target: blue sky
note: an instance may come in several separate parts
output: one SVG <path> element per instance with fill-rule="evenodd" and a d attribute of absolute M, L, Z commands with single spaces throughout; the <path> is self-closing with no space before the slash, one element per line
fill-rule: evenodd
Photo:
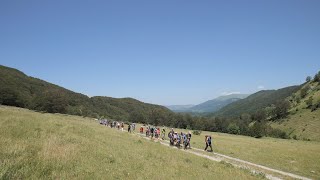
<path fill-rule="evenodd" d="M 16 68 L 30 75 L 90 96 L 132 97 L 147 102 L 165 105 L 182 104 L 196 104 L 230 92 L 252 93 L 262 89 L 273 89 L 303 83 L 307 75 L 314 75 L 320 68 L 320 0 L 296 0 L 240 1 L 215 1 L 163 0 L 159 1 L 147 0 L 126 1 L 122 0 L 108 1 L 83 1 L 79 0 L 31 1 L 1 0 L 0 5 L 0 64 Z"/>

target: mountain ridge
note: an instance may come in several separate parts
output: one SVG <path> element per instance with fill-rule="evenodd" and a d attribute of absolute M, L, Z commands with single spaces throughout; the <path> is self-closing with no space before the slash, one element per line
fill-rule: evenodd
<path fill-rule="evenodd" d="M 267 107 L 279 101 L 283 100 L 291 95 L 295 92 L 300 89 L 301 86 L 295 85 L 296 86 L 291 86 L 274 90 L 262 90 L 255 93 L 251 95 L 246 98 L 232 103 L 222 108 L 218 111 L 209 115 L 212 116 L 233 117 L 238 117 L 242 115 L 243 114 L 252 114 L 259 110 Z"/>
<path fill-rule="evenodd" d="M 195 105 L 172 105 L 166 106 L 166 107 L 175 112 L 182 112 L 189 113 L 187 112 L 194 113 L 211 113 L 215 112 L 219 110 L 223 107 L 231 103 L 247 97 L 248 96 L 250 96 L 247 94 L 232 94 L 228 95 L 220 96 L 211 100 L 206 101 L 202 103 Z"/>

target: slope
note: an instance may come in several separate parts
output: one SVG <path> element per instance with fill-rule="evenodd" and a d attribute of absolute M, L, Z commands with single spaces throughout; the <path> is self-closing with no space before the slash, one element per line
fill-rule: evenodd
<path fill-rule="evenodd" d="M 263 177 L 251 175 L 248 171 L 233 167 L 228 164 L 215 162 L 173 149 L 165 147 L 158 143 L 144 141 L 137 137 L 112 129 L 101 126 L 94 120 L 75 116 L 54 114 L 45 114 L 33 112 L 25 109 L 0 106 L 0 158 L 1 162 L 0 167 L 0 179 L 107 179 L 150 179 L 233 179 L 235 176 L 238 179 L 260 179 Z"/>
<path fill-rule="evenodd" d="M 36 78 L 30 77 L 15 69 L 2 66 L 0 66 L 0 104 L 20 107 L 52 113 L 61 113 L 68 114 L 91 117 L 95 117 L 97 118 L 102 116 L 115 119 L 128 120 L 133 113 L 143 121 L 145 119 L 150 119 L 150 117 L 153 112 L 157 112 L 164 116 L 170 115 L 174 114 L 168 109 L 161 106 L 144 103 L 131 98 L 126 98 L 96 97 L 89 98 L 88 96 L 78 93 L 73 92 L 69 90 Z"/>
<path fill-rule="evenodd" d="M 288 99 L 291 103 L 291 108 L 289 112 L 290 113 L 288 117 L 284 119 L 279 119 L 281 120 L 271 122 L 271 126 L 283 130 L 289 134 L 291 138 L 305 140 L 311 140 L 320 141 L 320 108 L 320 84 L 317 82 L 308 82 L 297 92 L 292 95 Z M 301 92 L 304 89 L 309 89 L 305 93 L 304 97 L 301 98 Z M 312 100 L 312 105 L 307 105 L 307 101 L 311 98 Z"/>
<path fill-rule="evenodd" d="M 247 97 L 247 98 L 237 101 L 226 106 L 221 109 L 215 113 L 214 113 L 210 116 L 236 117 L 240 117 L 239 116 L 246 113 L 251 114 L 257 111 L 257 110 L 265 108 L 277 102 L 278 101 L 283 100 L 295 92 L 301 87 L 299 86 L 291 86 L 289 87 L 288 87 L 276 90 L 266 90 L 260 91 Z"/>

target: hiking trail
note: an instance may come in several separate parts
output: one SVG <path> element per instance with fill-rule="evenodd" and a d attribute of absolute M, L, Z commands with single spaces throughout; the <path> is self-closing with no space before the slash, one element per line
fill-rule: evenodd
<path fill-rule="evenodd" d="M 305 180 L 312 180 L 312 179 L 298 175 L 291 173 L 271 168 L 261 165 L 250 162 L 236 158 L 225 155 L 218 153 L 209 153 L 204 151 L 204 150 L 192 147 L 193 148 L 185 150 L 182 148 L 180 149 L 175 146 L 170 146 L 169 141 L 165 140 L 153 140 L 156 142 L 160 142 L 160 144 L 170 147 L 189 153 L 196 155 L 200 157 L 206 158 L 213 161 L 220 162 L 224 161 L 234 166 L 234 167 L 246 169 L 250 171 L 251 173 L 255 174 L 259 174 L 263 173 L 267 179 L 274 180 L 279 180 L 289 178 Z M 143 134 L 138 133 L 134 133 L 138 136 L 148 140 L 152 140 Z"/>

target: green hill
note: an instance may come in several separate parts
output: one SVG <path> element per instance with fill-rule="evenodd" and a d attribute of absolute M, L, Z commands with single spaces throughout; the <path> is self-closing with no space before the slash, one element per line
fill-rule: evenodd
<path fill-rule="evenodd" d="M 103 116 L 108 118 L 119 119 L 125 121 L 139 118 L 139 123 L 148 120 L 153 120 L 157 122 L 156 118 L 158 117 L 174 115 L 170 110 L 164 107 L 156 105 L 144 103 L 131 98 L 123 98 L 99 97 L 89 97 L 80 93 L 76 93 L 66 89 L 39 79 L 27 76 L 22 72 L 15 69 L 3 66 L 0 66 L 0 104 L 20 107 L 52 113 L 59 113 L 84 116 L 97 118 Z"/>
<path fill-rule="evenodd" d="M 289 87 L 288 87 L 276 90 L 266 90 L 260 91 L 247 97 L 247 98 L 237 101 L 226 106 L 221 109 L 215 113 L 212 114 L 212 116 L 235 117 L 238 117 L 243 114 L 252 114 L 259 110 L 267 107 L 271 105 L 276 103 L 278 101 L 283 100 L 294 93 L 295 92 L 301 87 L 299 86 L 291 86 Z"/>
<path fill-rule="evenodd" d="M 320 141 L 320 109 L 319 111 L 320 105 L 320 86 L 319 82 L 314 82 L 310 81 L 304 85 L 301 89 L 288 98 L 287 99 L 291 103 L 291 108 L 289 111 L 289 116 L 286 118 L 271 122 L 271 126 L 285 131 L 292 138 L 304 140 L 313 140 Z M 308 104 L 308 100 L 311 102 Z"/>

